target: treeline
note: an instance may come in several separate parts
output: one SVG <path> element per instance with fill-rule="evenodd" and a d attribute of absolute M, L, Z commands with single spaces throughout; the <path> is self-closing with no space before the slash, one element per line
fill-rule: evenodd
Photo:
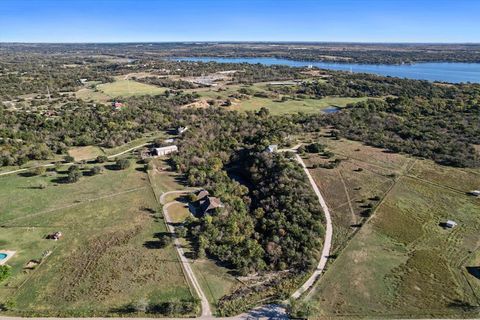
<path fill-rule="evenodd" d="M 458 103 L 454 100 L 437 99 L 387 98 L 386 101 L 378 100 L 370 100 L 349 106 L 347 110 L 332 115 L 328 117 L 322 117 L 308 123 L 309 130 L 321 125 L 332 125 L 338 130 L 337 134 L 350 139 L 362 141 L 370 145 L 387 149 L 393 152 L 402 152 L 430 159 L 445 165 L 464 167 L 480 167 L 480 155 L 474 146 L 480 144 L 480 109 L 478 103 Z"/>
<path fill-rule="evenodd" d="M 11 111 L 0 105 L 0 165 L 6 166 L 23 164 L 30 160 L 45 160 L 50 158 L 52 154 L 65 154 L 69 147 L 75 146 L 98 145 L 108 147 L 115 147 L 126 143 L 134 139 L 142 137 L 145 133 L 170 128 L 176 120 L 176 109 L 195 100 L 197 96 L 190 94 L 171 94 L 167 96 L 147 96 L 131 98 L 125 101 L 126 107 L 120 111 L 113 112 L 111 106 L 87 103 L 81 100 L 69 102 L 56 111 L 56 117 L 49 117 L 38 113 Z"/>
<path fill-rule="evenodd" d="M 163 57 L 190 57 L 194 56 L 219 57 L 273 57 L 313 61 L 330 61 L 348 63 L 395 64 L 422 62 L 480 62 L 480 46 L 476 44 L 388 44 L 344 43 L 314 43 L 310 42 L 280 43 L 251 42 L 247 43 L 174 43 L 153 43 L 145 44 L 141 43 L 119 44 L 0 44 L 0 54 L 7 54 L 12 53 L 18 55 L 26 52 L 37 54 L 51 54 L 67 56 L 81 56 L 88 57 L 102 54 L 117 57 L 140 59 L 157 59 Z"/>
<path fill-rule="evenodd" d="M 134 78 L 135 81 L 148 84 L 154 85 L 156 86 L 179 90 L 186 89 L 193 89 L 201 87 L 200 85 L 188 81 L 180 80 L 173 80 L 168 78 L 150 77 L 145 77 L 141 78 Z"/>
<path fill-rule="evenodd" d="M 314 81 L 306 81 L 294 86 L 269 86 L 269 90 L 278 93 L 303 95 L 318 98 L 329 96 L 354 97 L 375 97 L 396 96 L 436 98 L 462 98 L 472 85 L 445 85 L 435 84 L 428 81 L 414 80 L 386 77 L 369 74 L 349 74 L 340 72 L 323 79 Z"/>

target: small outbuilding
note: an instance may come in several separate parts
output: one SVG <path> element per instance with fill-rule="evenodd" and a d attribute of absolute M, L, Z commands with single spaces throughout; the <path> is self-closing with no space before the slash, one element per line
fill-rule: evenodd
<path fill-rule="evenodd" d="M 266 150 L 267 152 L 272 153 L 277 152 L 278 150 L 278 145 L 274 144 L 270 145 L 266 148 Z"/>
<path fill-rule="evenodd" d="M 175 145 L 170 145 L 172 146 L 168 146 L 156 148 L 151 149 L 151 155 L 155 157 L 162 156 L 178 151 L 178 147 Z"/>
<path fill-rule="evenodd" d="M 63 235 L 60 231 L 56 231 L 58 232 L 55 232 L 51 234 L 47 235 L 47 239 L 53 240 L 56 241 L 60 239 Z"/>
<path fill-rule="evenodd" d="M 176 129 L 178 135 L 180 135 L 187 131 L 188 129 L 188 127 L 186 126 L 184 127 L 178 127 L 177 130 Z"/>
<path fill-rule="evenodd" d="M 480 190 L 472 190 L 471 192 L 470 190 L 470 195 L 480 197 Z"/>
<path fill-rule="evenodd" d="M 454 228 L 458 225 L 457 224 L 455 221 L 451 220 L 447 220 L 444 225 L 445 225 L 446 228 Z"/>

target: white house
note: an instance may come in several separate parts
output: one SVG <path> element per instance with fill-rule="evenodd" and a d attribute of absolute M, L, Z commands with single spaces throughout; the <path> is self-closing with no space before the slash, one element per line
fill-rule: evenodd
<path fill-rule="evenodd" d="M 172 146 L 167 146 L 158 148 L 154 148 L 151 150 L 152 156 L 162 156 L 178 151 L 178 147 L 175 145 L 170 145 Z"/>
<path fill-rule="evenodd" d="M 453 228 L 457 226 L 457 223 L 456 222 L 451 220 L 447 220 L 445 223 L 445 227 L 449 228 Z"/>

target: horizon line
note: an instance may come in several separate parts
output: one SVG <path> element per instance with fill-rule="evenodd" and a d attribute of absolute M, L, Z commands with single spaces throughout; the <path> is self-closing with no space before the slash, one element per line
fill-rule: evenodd
<path fill-rule="evenodd" d="M 0 44 L 151 44 L 174 43 L 194 44 L 197 43 L 207 44 L 222 43 L 283 43 L 287 44 L 289 43 L 306 44 L 418 44 L 441 45 L 450 45 L 454 44 L 461 45 L 480 45 L 480 42 L 419 42 L 399 41 L 395 42 L 377 41 L 334 41 L 308 40 L 304 41 L 294 40 L 281 40 L 277 41 L 269 40 L 184 40 L 162 41 L 145 41 L 99 41 L 95 42 L 87 41 L 72 42 L 68 41 L 13 41 L 0 41 Z"/>

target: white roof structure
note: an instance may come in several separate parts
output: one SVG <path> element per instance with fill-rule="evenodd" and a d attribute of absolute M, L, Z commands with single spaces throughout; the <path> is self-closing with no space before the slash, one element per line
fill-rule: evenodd
<path fill-rule="evenodd" d="M 267 151 L 271 153 L 276 152 L 278 149 L 278 145 L 269 145 L 266 150 Z"/>
<path fill-rule="evenodd" d="M 170 153 L 178 151 L 178 147 L 175 145 L 170 145 L 172 146 L 168 146 L 157 148 L 153 148 L 153 150 L 152 150 L 157 156 L 161 156 L 166 155 Z"/>
<path fill-rule="evenodd" d="M 447 220 L 445 223 L 446 227 L 451 228 L 453 228 L 457 226 L 457 223 L 455 221 L 451 220 Z"/>

